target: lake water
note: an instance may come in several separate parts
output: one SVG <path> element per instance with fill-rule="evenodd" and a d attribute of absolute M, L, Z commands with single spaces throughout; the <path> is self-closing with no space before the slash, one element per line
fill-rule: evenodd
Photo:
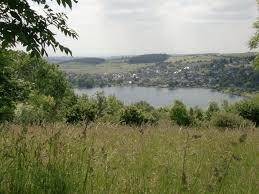
<path fill-rule="evenodd" d="M 125 87 L 107 87 L 103 88 L 83 89 L 75 89 L 75 93 L 80 95 L 86 94 L 91 96 L 98 92 L 102 91 L 108 96 L 113 95 L 115 96 L 126 104 L 134 103 L 141 101 L 147 101 L 152 105 L 156 107 L 163 107 L 172 104 L 176 100 L 181 100 L 189 107 L 199 106 L 205 109 L 210 101 L 215 101 L 221 104 L 225 99 L 231 103 L 239 101 L 243 99 L 242 97 L 228 94 L 208 89 L 198 88 L 188 88 L 170 89 L 166 88 L 144 87 L 133 87 L 127 86 Z"/>

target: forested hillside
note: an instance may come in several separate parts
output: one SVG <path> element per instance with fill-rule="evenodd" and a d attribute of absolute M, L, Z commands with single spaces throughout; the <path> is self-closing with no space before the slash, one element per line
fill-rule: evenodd
<path fill-rule="evenodd" d="M 130 57 L 128 61 L 130 64 L 147 63 L 152 63 L 163 62 L 169 58 L 170 56 L 166 54 L 146 54 L 148 55 L 143 55 L 132 57 Z"/>
<path fill-rule="evenodd" d="M 105 62 L 105 59 L 101 58 L 78 58 L 76 59 L 68 60 L 60 62 L 58 63 L 61 64 L 83 64 L 90 65 L 88 64 L 92 65 L 91 64 L 95 65 L 97 64 L 101 64 Z"/>

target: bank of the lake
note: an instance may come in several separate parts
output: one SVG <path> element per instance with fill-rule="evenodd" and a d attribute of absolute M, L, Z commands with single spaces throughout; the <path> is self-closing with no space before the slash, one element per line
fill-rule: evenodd
<path fill-rule="evenodd" d="M 112 87 L 96 88 L 88 89 L 76 88 L 75 91 L 76 94 L 81 95 L 86 94 L 91 96 L 98 92 L 104 92 L 105 95 L 110 96 L 112 95 L 115 96 L 126 104 L 129 104 L 141 101 L 146 101 L 152 105 L 156 107 L 162 107 L 167 106 L 171 104 L 176 100 L 181 100 L 189 107 L 200 106 L 198 107 L 206 108 L 209 102 L 213 101 L 221 103 L 225 100 L 231 103 L 237 102 L 243 99 L 243 97 L 235 95 L 225 93 L 214 90 L 202 88 L 184 88 L 172 89 L 164 88 L 148 87 L 126 86 L 124 87 Z"/>

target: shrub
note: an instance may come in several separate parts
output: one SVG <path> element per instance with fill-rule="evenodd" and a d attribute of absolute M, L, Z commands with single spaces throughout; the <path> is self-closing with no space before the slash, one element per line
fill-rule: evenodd
<path fill-rule="evenodd" d="M 210 120 L 213 114 L 220 111 L 219 105 L 215 102 L 210 102 L 208 108 L 206 112 L 206 116 L 208 120 Z"/>
<path fill-rule="evenodd" d="M 236 114 L 227 112 L 218 112 L 214 114 L 213 115 L 211 118 L 211 122 L 213 126 L 221 128 L 232 128 L 230 129 L 237 128 L 247 128 L 252 126 L 252 124 L 251 122 L 246 120 L 240 116 Z"/>
<path fill-rule="evenodd" d="M 123 110 L 123 103 L 117 99 L 117 98 L 113 96 L 109 96 L 108 98 L 107 96 L 107 106 L 105 110 L 105 116 L 104 114 L 103 118 L 105 121 L 114 122 L 119 122 L 120 120 L 121 113 Z"/>
<path fill-rule="evenodd" d="M 143 111 L 147 112 L 151 112 L 155 110 L 156 109 L 147 102 L 145 101 L 141 101 L 139 102 L 138 102 L 134 104 L 135 106 Z"/>
<path fill-rule="evenodd" d="M 253 122 L 258 126 L 259 126 L 259 95 L 256 96 L 250 99 L 246 100 L 244 100 L 234 105 L 235 110 L 236 109 L 240 116 Z"/>
<path fill-rule="evenodd" d="M 15 114 L 15 118 L 16 122 L 26 124 L 40 124 L 44 122 L 52 122 L 56 120 L 55 113 L 55 101 L 53 97 L 44 95 L 34 91 L 34 92 L 31 93 L 27 102 L 18 104 L 16 108 Z"/>
<path fill-rule="evenodd" d="M 222 104 L 221 105 L 222 109 L 226 111 L 228 110 L 230 106 L 228 101 L 227 100 L 223 100 Z"/>
<path fill-rule="evenodd" d="M 170 113 L 170 117 L 172 121 L 177 123 L 178 125 L 189 126 L 191 123 L 191 118 L 189 114 L 188 113 L 186 106 L 180 101 L 175 101 L 174 106 L 171 108 Z"/>
<path fill-rule="evenodd" d="M 143 124 L 145 124 L 145 120 L 144 113 L 139 109 L 135 106 L 133 105 L 126 107 L 123 112 L 120 119 L 122 123 L 124 123 L 128 125 L 139 125 L 139 126 Z"/>
<path fill-rule="evenodd" d="M 193 110 L 195 119 L 202 121 L 204 120 L 204 112 L 201 108 L 197 107 L 196 106 Z"/>
<path fill-rule="evenodd" d="M 190 108 L 189 113 L 191 121 L 191 125 L 194 126 L 201 126 L 204 121 L 204 113 L 202 109 L 198 107 L 193 107 L 195 108 Z"/>
<path fill-rule="evenodd" d="M 157 123 L 159 119 L 158 115 L 155 110 L 153 110 L 147 111 L 147 109 L 138 107 L 140 105 L 138 104 L 134 104 L 125 108 L 121 115 L 120 121 L 128 125 L 135 125 L 139 126 L 145 124 L 155 124 Z"/>
<path fill-rule="evenodd" d="M 66 120 L 68 123 L 72 123 L 85 122 L 87 125 L 90 122 L 95 120 L 97 116 L 97 111 L 96 104 L 85 96 L 81 97 L 79 97 L 76 104 L 75 104 L 67 110 L 66 115 Z"/>
<path fill-rule="evenodd" d="M 145 123 L 150 123 L 148 124 L 154 125 L 158 123 L 159 119 L 159 113 L 158 115 L 157 111 L 153 110 L 155 111 L 147 112 L 145 112 L 144 115 L 145 119 Z"/>
<path fill-rule="evenodd" d="M 104 92 L 97 92 L 96 94 L 96 98 L 94 100 L 95 105 L 96 103 L 97 113 L 97 117 L 99 118 L 104 116 L 105 114 L 105 113 L 107 106 L 107 98 L 104 94 Z"/>

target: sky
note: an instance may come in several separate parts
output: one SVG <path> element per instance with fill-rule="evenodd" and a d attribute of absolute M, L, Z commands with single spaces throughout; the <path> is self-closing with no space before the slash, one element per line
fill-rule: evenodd
<path fill-rule="evenodd" d="M 245 52 L 249 51 L 248 46 L 248 42 L 254 31 L 252 27 L 253 22 L 257 19 L 258 12 L 255 0 L 81 0 L 70 10 L 65 10 L 69 18 L 68 24 L 79 33 L 79 40 L 68 39 L 58 33 L 57 39 L 72 50 L 74 56 L 107 56 L 134 55 L 150 53 L 184 54 L 205 53 L 228 53 Z M 53 56 L 59 56 L 65 54 L 55 53 L 50 50 L 49 54 Z M 59 9 L 57 5 L 53 7 Z"/>

